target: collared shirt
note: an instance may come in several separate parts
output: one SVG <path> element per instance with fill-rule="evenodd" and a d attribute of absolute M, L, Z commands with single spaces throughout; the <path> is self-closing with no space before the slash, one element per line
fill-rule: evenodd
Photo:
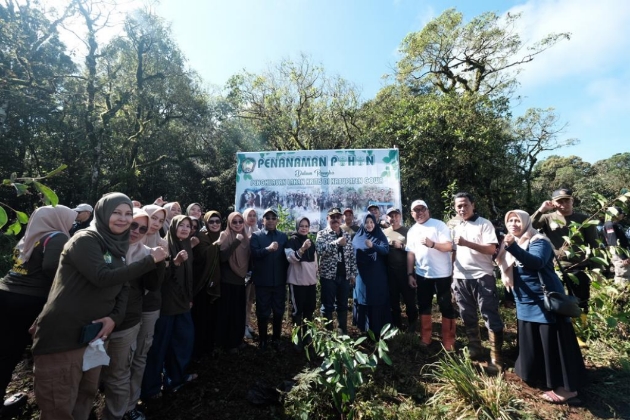
<path fill-rule="evenodd" d="M 331 279 L 336 278 L 338 263 L 343 261 L 346 273 L 346 278 L 356 278 L 358 271 L 357 272 L 356 260 L 353 249 L 351 235 L 341 229 L 342 234 L 346 239 L 346 245 L 342 247 L 338 246 L 335 242 L 338 238 L 338 234 L 329 227 L 318 232 L 316 240 L 316 250 L 320 260 L 320 277 Z"/>

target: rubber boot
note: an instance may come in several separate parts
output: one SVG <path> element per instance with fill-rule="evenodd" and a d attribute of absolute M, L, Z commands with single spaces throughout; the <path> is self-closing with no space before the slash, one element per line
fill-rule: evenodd
<path fill-rule="evenodd" d="M 583 312 L 580 316 L 579 320 L 582 328 L 586 327 L 587 323 L 587 314 Z M 589 347 L 587 343 L 585 342 L 578 336 L 577 339 L 578 344 L 581 349 L 588 349 Z M 573 318 L 574 322 L 577 322 L 577 318 Z"/>
<path fill-rule="evenodd" d="M 432 338 L 431 340 L 432 330 L 432 319 L 431 315 L 421 314 L 421 342 L 427 346 L 431 344 Z"/>
<path fill-rule="evenodd" d="M 483 348 L 481 344 L 480 333 L 479 328 L 478 326 L 469 328 L 466 329 L 466 333 L 468 340 L 468 347 L 469 355 L 472 360 L 480 359 L 483 355 Z"/>
<path fill-rule="evenodd" d="M 348 331 L 347 330 L 347 318 L 348 314 L 347 311 L 343 311 L 345 312 L 339 312 L 337 313 L 338 317 L 337 322 L 338 320 L 338 327 L 341 331 L 343 335 L 347 335 Z"/>
<path fill-rule="evenodd" d="M 504 339 L 504 334 L 503 330 L 495 332 L 493 331 L 489 331 L 489 337 L 491 348 L 491 361 L 488 366 L 489 370 L 500 372 L 503 370 L 502 355 L 502 347 Z"/>
<path fill-rule="evenodd" d="M 268 333 L 267 329 L 268 325 L 268 319 L 266 318 L 259 318 L 258 321 L 259 344 L 259 346 L 260 350 L 266 350 L 268 342 Z"/>
<path fill-rule="evenodd" d="M 456 319 L 451 319 L 442 317 L 442 340 L 443 346 L 447 352 L 455 351 L 456 322 Z"/>

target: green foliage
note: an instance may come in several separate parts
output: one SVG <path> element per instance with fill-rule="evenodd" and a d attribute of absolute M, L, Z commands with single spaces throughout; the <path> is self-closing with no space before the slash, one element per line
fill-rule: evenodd
<path fill-rule="evenodd" d="M 307 321 L 303 340 L 310 343 L 304 348 L 309 360 L 312 351 L 323 360 L 320 366 L 315 369 L 318 375 L 306 374 L 301 378 L 311 386 L 331 396 L 336 410 L 343 415 L 353 419 L 353 410 L 352 405 L 359 389 L 364 383 L 365 379 L 364 375 L 375 371 L 378 365 L 379 359 L 388 365 L 392 363 L 388 355 L 389 348 L 385 342 L 398 333 L 397 329 L 388 324 L 384 326 L 380 333 L 381 340 L 374 340 L 374 333 L 369 334 L 376 347 L 369 353 L 364 343 L 368 338 L 364 336 L 354 340 L 346 335 L 340 335 L 325 328 L 322 318 L 314 321 Z M 303 404 L 295 398 L 290 397 L 291 412 L 298 414 L 298 418 L 308 418 L 308 413 L 312 408 L 312 399 Z M 299 344 L 301 327 L 294 328 L 292 338 L 294 343 Z M 295 392 L 303 392 L 307 386 L 303 383 Z"/>
<path fill-rule="evenodd" d="M 464 349 L 464 357 L 460 357 L 453 353 L 446 353 L 443 359 L 425 367 L 426 375 L 438 383 L 436 393 L 428 400 L 428 404 L 441 411 L 445 417 L 488 419 L 513 419 L 520 418 L 522 413 L 522 402 L 517 397 L 510 384 L 500 375 L 492 377 L 487 375 L 484 370 L 473 364 L 468 355 L 467 349 Z"/>

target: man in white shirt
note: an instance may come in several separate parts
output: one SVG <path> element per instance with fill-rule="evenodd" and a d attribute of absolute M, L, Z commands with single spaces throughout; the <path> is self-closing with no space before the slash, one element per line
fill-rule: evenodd
<path fill-rule="evenodd" d="M 436 219 L 430 218 L 430 213 L 426 202 L 422 200 L 415 200 L 411 206 L 411 213 L 416 222 L 409 230 L 407 234 L 407 262 L 409 286 L 417 290 L 417 297 L 421 323 L 421 341 L 428 346 L 431 342 L 432 326 L 431 312 L 433 296 L 436 295 L 438 304 L 442 315 L 442 340 L 444 348 L 448 351 L 453 351 L 455 342 L 456 313 L 451 302 L 452 263 L 451 258 L 452 242 L 450 232 L 446 224 Z"/>
<path fill-rule="evenodd" d="M 491 222 L 475 213 L 474 197 L 470 194 L 463 191 L 454 195 L 454 205 L 460 222 L 454 226 L 453 239 L 455 254 L 453 275 L 454 279 L 453 288 L 469 342 L 469 353 L 471 358 L 480 358 L 483 352 L 480 340 L 478 310 L 482 315 L 489 333 L 491 348 L 491 365 L 501 370 L 501 348 L 503 341 L 503 330 L 504 326 L 499 313 L 499 300 L 497 295 L 496 282 L 493 272 L 493 264 L 492 257 L 498 245 L 495 230 Z"/>

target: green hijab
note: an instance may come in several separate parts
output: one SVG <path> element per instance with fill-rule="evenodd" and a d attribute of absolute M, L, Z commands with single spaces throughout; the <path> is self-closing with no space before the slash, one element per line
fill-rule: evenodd
<path fill-rule="evenodd" d="M 118 235 L 111 232 L 109 228 L 109 221 L 112 214 L 116 208 L 121 204 L 128 204 L 130 212 L 134 208 L 129 197 L 122 193 L 115 192 L 104 195 L 94 206 L 94 217 L 89 227 L 85 230 L 87 234 L 98 239 L 107 250 L 113 255 L 119 258 L 125 258 L 129 245 L 129 229 L 123 233 Z"/>

